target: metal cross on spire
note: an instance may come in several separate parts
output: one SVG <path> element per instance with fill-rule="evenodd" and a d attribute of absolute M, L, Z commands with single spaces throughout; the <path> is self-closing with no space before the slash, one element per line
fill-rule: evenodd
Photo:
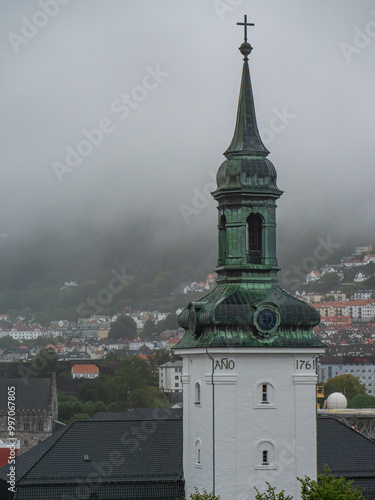
<path fill-rule="evenodd" d="M 238 25 L 244 26 L 244 42 L 247 43 L 247 27 L 250 26 L 254 26 L 254 24 L 252 23 L 247 23 L 247 15 L 244 15 L 244 21 L 243 23 L 237 22 L 237 26 Z"/>

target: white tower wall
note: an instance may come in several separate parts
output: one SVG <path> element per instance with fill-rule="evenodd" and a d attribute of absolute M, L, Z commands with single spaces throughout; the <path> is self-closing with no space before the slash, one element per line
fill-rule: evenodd
<path fill-rule="evenodd" d="M 184 473 L 186 484 L 186 498 L 196 489 L 214 491 L 223 500 L 249 500 L 255 498 L 254 485 L 262 492 L 266 489 L 265 481 L 293 496 L 295 500 L 299 498 L 300 484 L 296 478 L 307 475 L 311 478 L 316 478 L 316 384 L 315 359 L 324 349 L 288 348 L 238 348 L 216 349 L 180 349 L 179 353 L 183 358 L 184 448 Z M 196 402 L 196 383 L 200 384 L 200 402 Z"/>

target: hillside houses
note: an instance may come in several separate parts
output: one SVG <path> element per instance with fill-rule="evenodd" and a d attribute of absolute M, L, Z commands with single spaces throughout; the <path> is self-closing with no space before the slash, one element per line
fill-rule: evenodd
<path fill-rule="evenodd" d="M 368 299 L 366 300 L 345 301 L 335 302 L 325 302 L 312 304 L 319 312 L 322 317 L 326 317 L 347 316 L 354 320 L 371 321 L 375 321 L 375 299 Z"/>

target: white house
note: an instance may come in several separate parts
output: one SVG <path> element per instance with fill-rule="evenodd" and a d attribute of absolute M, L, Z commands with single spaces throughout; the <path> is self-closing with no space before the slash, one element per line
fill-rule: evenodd
<path fill-rule="evenodd" d="M 99 369 L 96 365 L 90 364 L 77 364 L 72 366 L 72 371 L 71 369 L 72 377 L 75 378 L 80 378 L 93 379 L 99 376 Z"/>
<path fill-rule="evenodd" d="M 182 372 L 182 360 L 176 359 L 178 358 L 174 358 L 166 363 L 165 363 L 159 367 L 159 387 L 162 391 L 167 392 L 182 392 L 182 382 L 181 378 Z"/>

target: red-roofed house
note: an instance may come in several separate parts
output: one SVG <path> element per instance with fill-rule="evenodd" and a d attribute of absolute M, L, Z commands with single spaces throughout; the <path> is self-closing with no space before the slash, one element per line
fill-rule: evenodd
<path fill-rule="evenodd" d="M 167 350 L 171 350 L 180 340 L 177 336 L 175 336 L 167 342 L 166 348 Z"/>
<path fill-rule="evenodd" d="M 72 377 L 75 378 L 87 378 L 92 379 L 98 377 L 99 373 L 99 369 L 96 365 L 90 364 L 77 364 L 72 367 Z"/>

